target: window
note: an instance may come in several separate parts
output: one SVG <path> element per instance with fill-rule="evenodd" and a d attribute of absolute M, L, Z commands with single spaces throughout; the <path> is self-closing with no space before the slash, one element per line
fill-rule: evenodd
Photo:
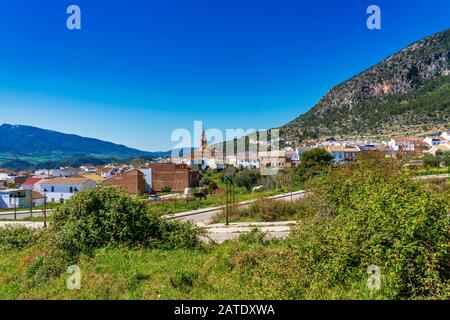
<path fill-rule="evenodd" d="M 74 189 L 73 187 L 70 187 L 70 193 L 73 193 Z"/>
<path fill-rule="evenodd" d="M 51 188 L 51 192 L 54 192 L 55 189 L 53 185 Z"/>

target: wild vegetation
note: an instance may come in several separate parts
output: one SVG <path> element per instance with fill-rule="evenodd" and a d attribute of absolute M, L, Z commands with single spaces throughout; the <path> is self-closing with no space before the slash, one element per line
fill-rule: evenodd
<path fill-rule="evenodd" d="M 130 199 L 114 191 L 104 189 L 79 194 L 57 210 L 50 228 L 36 238 L 24 229 L 13 231 L 23 235 L 24 240 L 4 250 L 0 256 L 0 298 L 133 299 L 347 299 L 447 299 L 450 295 L 449 242 L 449 209 L 448 184 L 445 180 L 423 182 L 411 178 L 410 172 L 395 160 L 374 161 L 366 160 L 337 168 L 328 168 L 308 180 L 307 187 L 311 194 L 304 202 L 286 205 L 282 203 L 274 204 L 270 211 L 284 213 L 300 220 L 291 236 L 284 240 L 269 240 L 257 230 L 243 237 L 240 241 L 228 242 L 221 245 L 201 244 L 198 238 L 202 231 L 191 226 L 167 222 L 151 214 L 147 205 L 139 199 Z M 82 270 L 81 290 L 68 290 L 65 285 L 67 265 L 76 263 Z M 379 267 L 381 285 L 379 290 L 372 290 L 367 286 L 369 265 Z M 0 239 L 11 237 L 11 230 L 0 230 Z M 255 219 L 259 211 L 255 210 Z"/>

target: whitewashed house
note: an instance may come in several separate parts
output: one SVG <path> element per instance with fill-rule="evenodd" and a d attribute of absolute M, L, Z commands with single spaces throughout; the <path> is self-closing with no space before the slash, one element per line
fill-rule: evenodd
<path fill-rule="evenodd" d="M 26 190 L 31 190 L 37 192 L 41 192 L 41 188 L 39 182 L 43 181 L 45 179 L 39 178 L 28 178 L 22 185 L 21 189 Z"/>
<path fill-rule="evenodd" d="M 76 175 L 82 174 L 83 172 L 82 170 L 78 168 L 73 168 L 67 167 L 65 168 L 55 169 L 50 171 L 52 177 L 56 178 L 57 177 L 70 177 Z"/>
<path fill-rule="evenodd" d="M 260 161 L 259 161 L 257 152 L 245 151 L 247 152 L 241 152 L 237 153 L 237 167 L 241 167 L 253 169 L 259 169 L 260 167 Z"/>
<path fill-rule="evenodd" d="M 430 136 L 432 137 L 428 137 L 423 140 L 426 143 L 431 147 L 435 147 L 446 143 L 447 142 L 445 138 L 442 136 Z"/>
<path fill-rule="evenodd" d="M 416 145 L 423 141 L 423 139 L 419 138 L 392 138 L 388 143 L 388 145 L 392 151 L 414 151 Z"/>
<path fill-rule="evenodd" d="M 40 169 L 42 170 L 38 170 L 34 171 L 33 177 L 36 178 L 49 178 L 51 173 L 50 174 L 50 170 L 44 169 Z"/>
<path fill-rule="evenodd" d="M 93 174 L 97 173 L 97 167 L 88 165 L 84 166 L 81 166 L 80 169 L 81 170 L 83 174 Z"/>
<path fill-rule="evenodd" d="M 76 192 L 82 191 L 96 186 L 96 182 L 90 179 L 86 178 L 53 178 L 55 179 L 42 180 L 39 184 L 43 194 L 47 197 L 47 201 L 55 203 L 63 203 L 67 200 L 71 198 Z"/>
<path fill-rule="evenodd" d="M 31 200 L 31 191 L 27 190 L 13 189 L 7 189 L 5 190 L 0 190 L 0 209 L 10 209 L 29 208 Z"/>
<path fill-rule="evenodd" d="M 447 132 L 443 132 L 441 135 L 441 137 L 442 137 L 448 142 L 450 142 L 450 131 L 445 131 Z"/>

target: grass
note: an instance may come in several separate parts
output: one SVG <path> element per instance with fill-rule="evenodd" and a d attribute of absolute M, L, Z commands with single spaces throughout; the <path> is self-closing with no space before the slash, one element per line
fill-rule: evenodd
<path fill-rule="evenodd" d="M 416 171 L 416 174 L 419 176 L 433 175 L 444 174 L 449 174 L 450 172 L 450 167 L 445 167 L 447 168 L 437 168 L 421 169 Z"/>
<path fill-rule="evenodd" d="M 40 254 L 39 249 L 30 248 L 22 252 L 16 252 L 7 256 L 0 257 L 0 299 L 117 299 L 185 299 L 192 298 L 188 288 L 182 288 L 182 285 L 173 284 L 173 280 L 182 273 L 193 274 L 202 267 L 210 256 L 212 252 L 188 250 L 176 250 L 170 251 L 137 249 L 133 250 L 117 248 L 105 248 L 96 251 L 92 257 L 82 256 L 78 264 L 81 270 L 81 290 L 69 290 L 66 286 L 66 281 L 69 275 L 64 274 L 44 284 L 24 290 L 27 286 L 24 276 L 27 264 Z"/>
<path fill-rule="evenodd" d="M 182 299 L 237 299 L 259 299 L 272 296 L 270 286 L 266 292 L 248 287 L 253 276 L 250 269 L 243 274 L 241 269 L 251 262 L 246 261 L 245 252 L 262 251 L 261 256 L 265 255 L 266 250 L 273 251 L 278 247 L 278 241 L 264 246 L 257 244 L 248 244 L 241 242 L 228 242 L 222 245 L 207 245 L 204 250 L 163 250 L 112 248 L 97 249 L 91 256 L 83 255 L 78 263 L 81 271 L 81 290 L 68 290 L 66 284 L 69 274 L 63 274 L 41 285 L 29 286 L 26 278 L 27 268 L 36 257 L 43 254 L 42 249 L 37 246 L 0 255 L 0 299 L 99 299 L 103 300 L 120 299 L 149 299 L 153 300 Z M 231 270 L 229 264 L 234 265 Z M 247 282 L 244 286 L 241 281 Z"/>
<path fill-rule="evenodd" d="M 297 220 L 302 217 L 304 200 L 303 199 L 292 202 L 261 199 L 244 207 L 236 207 L 234 211 L 229 216 L 229 222 L 267 222 L 284 221 Z M 215 217 L 213 223 L 225 223 L 225 211 Z"/>

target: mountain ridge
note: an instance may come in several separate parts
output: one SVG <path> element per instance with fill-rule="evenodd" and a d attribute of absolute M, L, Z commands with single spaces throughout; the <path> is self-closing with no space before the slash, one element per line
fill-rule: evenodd
<path fill-rule="evenodd" d="M 106 141 L 94 138 L 85 137 L 74 134 L 67 134 L 52 130 L 38 128 L 33 126 L 21 125 L 2 124 L 0 127 L 0 167 L 6 167 L 14 169 L 24 169 L 38 167 L 43 164 L 54 167 L 68 163 L 77 164 L 87 164 L 80 162 L 86 159 L 100 162 L 110 160 L 127 160 L 135 158 L 140 158 L 149 159 L 161 156 L 166 156 L 171 152 L 149 152 L 127 147 L 127 146 Z"/>
<path fill-rule="evenodd" d="M 75 152 L 95 154 L 102 154 L 137 155 L 148 155 L 153 153 L 131 148 L 118 144 L 94 138 L 85 137 L 74 134 L 67 134 L 52 130 L 43 129 L 36 127 L 24 125 L 1 124 L 0 129 L 0 148 L 27 154 L 45 154 L 49 152 Z"/>
<path fill-rule="evenodd" d="M 298 143 L 313 138 L 376 136 L 391 135 L 399 132 L 410 131 L 425 131 L 448 125 L 450 118 L 450 29 L 443 31 L 427 37 L 415 42 L 373 66 L 330 89 L 310 110 L 283 126 L 279 127 L 281 135 L 285 140 Z"/>

